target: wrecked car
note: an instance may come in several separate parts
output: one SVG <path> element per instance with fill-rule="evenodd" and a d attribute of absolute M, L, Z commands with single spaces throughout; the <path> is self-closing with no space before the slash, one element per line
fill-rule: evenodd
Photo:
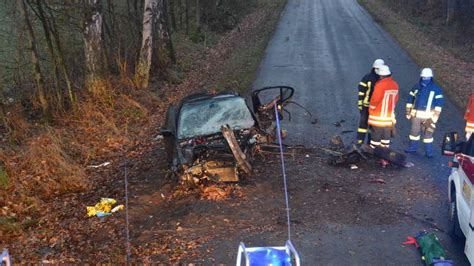
<path fill-rule="evenodd" d="M 205 181 L 228 182 L 237 182 L 241 176 L 250 176 L 252 172 L 251 164 L 253 157 L 262 143 L 271 143 L 275 140 L 274 105 L 278 105 L 279 116 L 283 118 L 284 105 L 288 103 L 294 92 L 293 88 L 285 86 L 278 86 L 274 87 L 266 87 L 252 92 L 252 108 L 249 107 L 245 98 L 234 92 L 227 92 L 216 94 L 194 94 L 183 98 L 177 107 L 169 106 L 165 123 L 161 130 L 169 164 L 173 173 L 177 176 L 182 183 L 191 184 L 198 184 Z"/>

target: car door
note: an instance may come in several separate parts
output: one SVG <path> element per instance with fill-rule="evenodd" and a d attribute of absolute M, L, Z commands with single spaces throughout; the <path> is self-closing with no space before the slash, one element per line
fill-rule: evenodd
<path fill-rule="evenodd" d="M 459 163 L 459 168 L 458 172 L 461 186 L 460 192 L 460 196 L 458 200 L 459 216 L 460 225 L 463 232 L 470 232 L 474 225 L 474 217 L 472 212 L 473 202 L 473 196 L 474 170 L 474 138 L 471 138 L 466 144 L 463 150 L 463 152 L 456 155 L 457 159 Z"/>
<path fill-rule="evenodd" d="M 174 107 L 170 106 L 167 111 L 165 123 L 161 130 L 161 133 L 163 137 L 163 140 L 168 162 L 171 164 L 173 163 L 175 155 L 176 155 L 176 112 Z"/>

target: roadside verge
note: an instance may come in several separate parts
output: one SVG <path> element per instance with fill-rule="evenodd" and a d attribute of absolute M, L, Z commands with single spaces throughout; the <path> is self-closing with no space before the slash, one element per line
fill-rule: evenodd
<path fill-rule="evenodd" d="M 422 31 L 419 25 L 411 23 L 385 5 L 383 2 L 375 0 L 357 0 L 373 16 L 374 20 L 380 24 L 400 43 L 401 47 L 405 49 L 416 63 L 421 67 L 430 67 L 434 69 L 437 82 L 443 87 L 445 92 L 455 103 L 459 107 L 464 109 L 467 103 L 469 95 L 474 91 L 474 79 L 472 74 L 474 71 L 474 62 L 458 57 L 448 49 L 436 43 L 430 34 Z"/>

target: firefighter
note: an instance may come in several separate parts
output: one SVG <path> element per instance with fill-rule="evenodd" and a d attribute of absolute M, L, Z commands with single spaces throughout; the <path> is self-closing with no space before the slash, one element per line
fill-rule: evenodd
<path fill-rule="evenodd" d="M 469 102 L 467 106 L 467 109 L 465 113 L 464 118 L 466 121 L 466 126 L 465 130 L 466 136 L 466 140 L 470 140 L 469 139 L 474 131 L 474 93 L 472 94 L 471 94 Z"/>
<path fill-rule="evenodd" d="M 421 72 L 419 81 L 412 89 L 409 94 L 408 100 L 406 104 L 406 118 L 411 121 L 411 129 L 409 137 L 410 142 L 409 147 L 404 151 L 407 153 L 416 153 L 421 136 L 420 133 L 422 133 L 425 146 L 425 156 L 429 158 L 433 158 L 433 134 L 443 106 L 444 100 L 441 88 L 434 83 L 433 76 L 433 72 L 431 68 L 424 68 Z"/>
<path fill-rule="evenodd" d="M 395 107 L 398 100 L 398 93 L 399 87 L 392 77 L 389 67 L 385 65 L 379 67 L 378 71 L 379 79 L 375 85 L 373 94 L 370 101 L 369 109 L 368 124 L 372 127 L 370 145 L 374 150 L 377 146 L 388 148 L 390 145 L 390 141 L 392 130 L 396 123 L 395 114 Z M 381 163 L 384 167 L 388 165 L 388 161 L 381 159 Z"/>
<path fill-rule="evenodd" d="M 358 86 L 358 108 L 360 112 L 360 116 L 359 127 L 357 131 L 357 146 L 363 145 L 367 134 L 370 142 L 370 137 L 368 125 L 368 119 L 369 113 L 368 109 L 370 104 L 370 100 L 373 93 L 373 89 L 377 80 L 380 78 L 377 73 L 380 66 L 385 65 L 384 60 L 380 59 L 376 59 L 373 63 L 371 72 L 365 75 L 360 82 Z"/>

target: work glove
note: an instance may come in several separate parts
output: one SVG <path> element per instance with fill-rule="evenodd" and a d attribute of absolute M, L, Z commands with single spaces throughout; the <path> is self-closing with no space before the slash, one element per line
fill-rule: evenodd
<path fill-rule="evenodd" d="M 440 115 L 440 112 L 436 111 L 435 111 L 432 116 L 431 120 L 435 123 L 437 123 L 438 120 Z"/>
<path fill-rule="evenodd" d="M 363 108 L 362 105 L 358 105 L 359 112 L 360 110 L 361 112 Z"/>
<path fill-rule="evenodd" d="M 425 127 L 425 132 L 431 134 L 433 133 L 436 128 L 436 124 L 431 118 L 429 119 L 428 119 L 423 122 L 423 126 Z"/>
<path fill-rule="evenodd" d="M 410 120 L 412 116 L 411 115 L 411 109 L 407 108 L 406 111 L 406 116 L 407 120 Z"/>

